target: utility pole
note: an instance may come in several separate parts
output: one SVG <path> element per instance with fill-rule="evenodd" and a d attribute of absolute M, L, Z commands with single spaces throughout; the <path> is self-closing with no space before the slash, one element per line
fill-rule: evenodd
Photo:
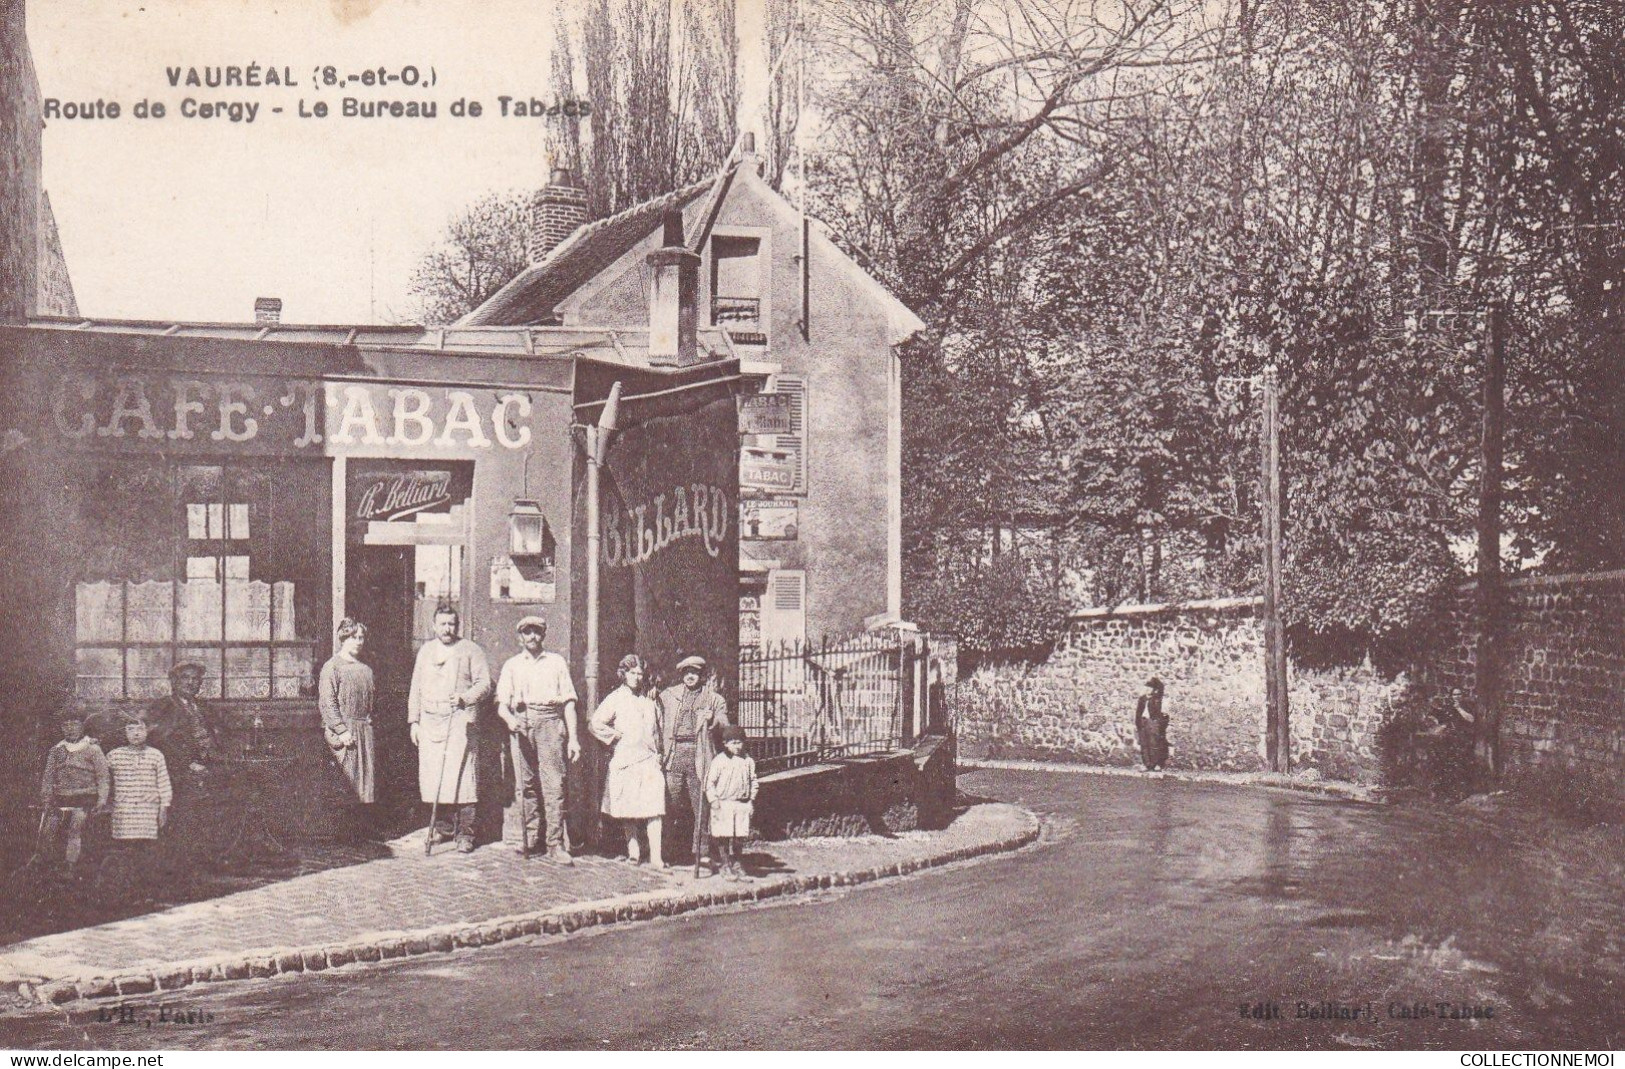
<path fill-rule="evenodd" d="M 1263 620 L 1266 679 L 1266 747 L 1269 767 L 1273 772 L 1286 773 L 1290 771 L 1291 745 L 1285 640 L 1280 614 L 1282 557 L 1281 495 L 1279 465 L 1279 422 L 1277 370 L 1273 364 L 1263 370 L 1262 383 L 1263 403 L 1261 480 L 1263 512 Z"/>
<path fill-rule="evenodd" d="M 1279 392 L 1276 366 L 1267 364 L 1261 375 L 1244 378 L 1221 376 L 1215 385 L 1219 398 L 1231 401 L 1245 387 L 1259 390 L 1262 402 L 1261 439 L 1261 530 L 1263 573 L 1263 623 L 1266 694 L 1265 747 L 1269 770 L 1286 774 L 1291 768 L 1291 742 L 1285 637 L 1280 615 L 1282 564 L 1282 504 L 1279 465 Z"/>
<path fill-rule="evenodd" d="M 1504 308 L 1498 301 L 1490 306 L 1483 378 L 1476 602 L 1478 630 L 1475 664 L 1475 687 L 1479 708 L 1474 728 L 1475 780 L 1480 790 L 1490 790 L 1500 773 L 1501 667 L 1501 643 L 1503 584 L 1501 564 L 1501 514 L 1504 422 L 1505 336 Z"/>

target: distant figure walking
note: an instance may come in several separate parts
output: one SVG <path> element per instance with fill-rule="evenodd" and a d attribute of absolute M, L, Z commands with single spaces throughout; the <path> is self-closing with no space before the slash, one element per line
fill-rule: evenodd
<path fill-rule="evenodd" d="M 1168 759 L 1169 749 L 1167 738 L 1168 717 L 1163 711 L 1164 685 L 1158 677 L 1148 679 L 1138 699 L 1135 717 L 1135 726 L 1141 758 L 1147 771 L 1160 771 Z"/>

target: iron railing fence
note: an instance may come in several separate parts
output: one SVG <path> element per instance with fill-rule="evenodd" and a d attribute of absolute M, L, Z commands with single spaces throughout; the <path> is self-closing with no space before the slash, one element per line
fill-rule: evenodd
<path fill-rule="evenodd" d="M 901 746 L 904 732 L 903 647 L 895 634 L 880 633 L 843 640 L 742 646 L 739 659 L 738 721 L 746 730 L 749 750 L 763 775 L 839 757 L 887 751 Z"/>

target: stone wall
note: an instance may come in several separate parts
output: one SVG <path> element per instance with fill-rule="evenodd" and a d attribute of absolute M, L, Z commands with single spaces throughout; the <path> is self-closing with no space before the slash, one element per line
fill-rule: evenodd
<path fill-rule="evenodd" d="M 1506 591 L 1503 688 L 1502 755 L 1506 778 L 1513 784 L 1614 806 L 1625 805 L 1625 570 L 1589 575 L 1547 577 L 1509 581 Z M 1475 680 L 1477 631 L 1472 587 L 1464 588 L 1446 616 L 1433 652 L 1418 674 L 1419 689 L 1429 700 L 1439 700 L 1459 688 L 1469 709 L 1477 710 Z"/>
<path fill-rule="evenodd" d="M 1139 763 L 1133 721 L 1137 695 L 1146 678 L 1157 675 L 1165 684 L 1164 710 L 1170 715 L 1170 769 L 1257 771 L 1265 769 L 1265 689 L 1260 601 L 1256 599 L 1225 599 L 1176 605 L 1125 606 L 1075 613 L 1063 638 L 1044 662 L 1013 661 L 985 664 L 959 680 L 951 700 L 961 752 L 967 756 L 1056 759 L 1125 766 Z M 1372 782 L 1382 779 L 1380 733 L 1405 685 L 1404 679 L 1384 680 L 1368 666 L 1334 671 L 1291 667 L 1289 677 L 1294 768 L 1314 768 L 1327 777 Z"/>
<path fill-rule="evenodd" d="M 1137 695 L 1146 678 L 1157 675 L 1165 684 L 1164 710 L 1171 716 L 1169 767 L 1246 771 L 1262 767 L 1263 702 L 1262 637 L 1257 603 L 1253 598 L 1193 603 L 1184 607 L 1132 606 L 1078 613 L 1047 660 L 1039 663 L 1012 661 L 984 664 L 959 680 L 953 700 L 960 751 L 965 755 L 1076 760 L 1113 765 L 1138 763 L 1133 720 Z"/>
<path fill-rule="evenodd" d="M 1164 679 L 1172 749 L 1169 768 L 1251 771 L 1264 768 L 1264 689 L 1260 615 L 1256 600 L 1233 599 L 1174 606 L 1132 606 L 1078 613 L 1046 661 L 988 663 L 963 676 L 949 697 L 962 754 L 968 757 L 1051 758 L 1114 765 L 1137 764 L 1132 718 L 1136 692 L 1149 675 Z M 1614 808 L 1625 804 L 1625 571 L 1512 580 L 1507 587 L 1502 757 L 1508 785 Z M 1337 669 L 1288 667 L 1294 770 L 1312 769 L 1328 778 L 1384 785 L 1416 773 L 1418 731 L 1434 723 L 1424 711 L 1450 708 L 1450 691 L 1460 690 L 1466 708 L 1476 709 L 1475 674 L 1477 631 L 1472 585 L 1459 590 L 1435 626 L 1412 674 L 1386 680 L 1368 665 Z M 1469 730 L 1454 724 L 1446 737 L 1428 736 L 1427 745 L 1463 757 Z"/>
<path fill-rule="evenodd" d="M 953 739 L 940 737 L 921 737 L 910 751 L 847 759 L 763 776 L 753 818 L 754 831 L 766 840 L 812 836 L 888 835 L 917 828 L 944 828 L 951 819 L 957 801 Z"/>
<path fill-rule="evenodd" d="M 1385 728 L 1392 724 L 1411 688 L 1406 674 L 1387 680 L 1368 663 L 1356 667 L 1307 669 L 1289 665 L 1289 718 L 1292 731 L 1292 770 L 1314 769 L 1326 778 L 1376 785 L 1390 784 L 1395 771 L 1391 761 L 1396 755 L 1386 749 Z"/>

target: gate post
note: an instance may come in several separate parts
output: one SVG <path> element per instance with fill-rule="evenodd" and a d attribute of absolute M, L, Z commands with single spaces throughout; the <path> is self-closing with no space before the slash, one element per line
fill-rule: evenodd
<path fill-rule="evenodd" d="M 920 700 L 924 689 L 918 685 L 918 666 L 923 662 L 916 645 L 918 639 L 899 630 L 897 636 L 899 647 L 899 677 L 902 711 L 901 735 L 900 744 L 905 747 L 913 744 L 924 722 L 920 707 Z"/>

